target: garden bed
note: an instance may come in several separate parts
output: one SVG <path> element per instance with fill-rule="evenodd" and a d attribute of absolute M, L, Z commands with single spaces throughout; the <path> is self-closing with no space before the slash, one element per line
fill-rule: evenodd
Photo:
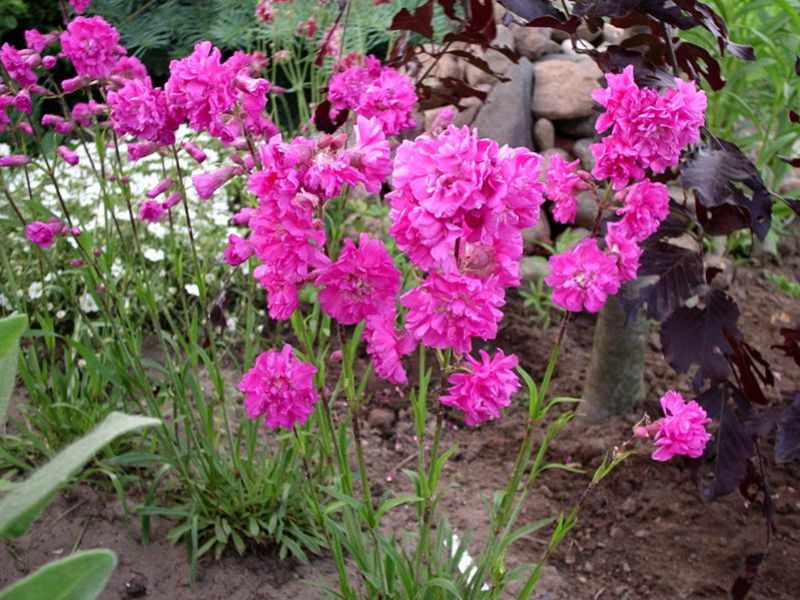
<path fill-rule="evenodd" d="M 575 534 L 553 554 L 535 598 L 723 597 L 743 567 L 744 555 L 761 550 L 766 535 L 760 504 L 750 506 L 739 493 L 709 504 L 701 499 L 684 462 L 654 463 L 642 448 L 587 498 Z M 142 548 L 138 537 L 139 519 L 127 519 L 118 500 L 108 486 L 93 487 L 86 483 L 62 493 L 47 509 L 25 537 L 5 544 L 0 562 L 0 587 L 45 563 L 78 548 L 109 547 L 119 555 L 119 564 L 102 598 L 274 598 L 313 599 L 322 594 L 303 579 L 335 581 L 334 567 L 324 555 L 305 565 L 280 560 L 270 549 L 253 549 L 243 558 L 230 551 L 219 561 L 203 559 L 196 583 L 188 585 L 189 567 L 183 547 L 170 545 L 165 536 L 171 525 L 166 519 L 153 520 L 152 543 Z M 460 426 L 455 413 L 449 415 L 443 444 L 459 443 L 459 450 L 446 468 L 449 480 L 457 484 L 446 494 L 442 508 L 461 537 L 472 537 L 471 551 L 479 550 L 486 509 L 492 493 L 506 483 L 504 478 L 523 434 L 523 409 L 511 408 L 503 419 L 472 430 Z M 782 390 L 800 388 L 800 374 L 790 360 L 769 346 L 779 342 L 778 329 L 800 321 L 800 308 L 790 295 L 780 293 L 764 271 L 793 275 L 800 266 L 797 256 L 786 259 L 781 267 L 738 266 L 732 292 L 743 312 L 739 327 L 772 364 Z M 800 585 L 800 465 L 794 463 L 769 469 L 777 522 L 768 556 L 751 594 L 752 598 L 792 598 Z M 371 478 L 394 491 L 409 491 L 404 475 L 395 473 L 415 451 L 412 427 L 405 400 L 391 387 L 376 387 L 363 417 L 374 425 L 363 436 Z M 570 424 L 551 446 L 551 459 L 592 470 L 606 453 L 626 440 L 640 412 L 590 426 L 577 421 Z M 543 330 L 533 325 L 519 298 L 512 294 L 499 339 L 500 345 L 519 354 L 522 366 L 540 378 L 557 327 Z M 584 314 L 575 317 L 566 333 L 565 356 L 556 369 L 552 391 L 554 395 L 579 396 L 592 345 L 593 318 Z M 524 521 L 554 514 L 572 505 L 585 489 L 589 477 L 554 471 L 544 473 L 525 507 Z M 688 393 L 688 378 L 678 376 L 664 363 L 654 331 L 648 345 L 646 374 L 650 413 L 655 415 L 655 400 L 670 386 Z M 508 562 L 534 561 L 540 556 L 546 539 L 544 532 L 517 543 Z M 407 513 L 409 524 L 414 521 L 413 509 L 395 511 L 388 521 L 390 528 Z M 132 507 L 142 499 L 130 497 Z"/>

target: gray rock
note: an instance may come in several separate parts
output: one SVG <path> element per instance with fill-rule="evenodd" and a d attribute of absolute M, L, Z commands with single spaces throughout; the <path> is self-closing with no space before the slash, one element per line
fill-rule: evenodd
<path fill-rule="evenodd" d="M 531 95 L 532 65 L 527 59 L 523 58 L 506 73 L 510 81 L 495 84 L 480 110 L 474 123 L 481 135 L 495 140 L 500 144 L 507 144 L 513 147 L 533 147 L 530 102 Z"/>
<path fill-rule="evenodd" d="M 585 22 L 578 27 L 578 29 L 576 33 L 578 38 L 587 42 L 596 42 L 603 34 L 603 29 L 598 29 L 592 32 Z"/>
<path fill-rule="evenodd" d="M 535 144 L 535 148 L 540 151 L 549 149 L 555 147 L 555 129 L 553 124 L 549 119 L 541 118 L 535 122 L 533 130 L 533 136 Z"/>
<path fill-rule="evenodd" d="M 565 160 L 570 161 L 572 160 L 571 155 L 565 150 L 561 148 L 554 148 L 556 147 L 542 151 L 541 154 L 545 160 L 554 155 L 559 155 Z"/>
<path fill-rule="evenodd" d="M 626 30 L 615 26 L 610 23 L 605 23 L 602 31 L 604 40 L 610 44 L 615 45 L 619 45 L 626 37 Z"/>
<path fill-rule="evenodd" d="M 594 137 L 596 133 L 595 126 L 599 113 L 595 112 L 592 116 L 579 119 L 563 120 L 555 123 L 556 128 L 560 131 L 574 138 L 587 138 Z"/>
<path fill-rule="evenodd" d="M 495 50 L 489 49 L 485 51 L 478 46 L 474 45 L 467 48 L 467 52 L 472 52 L 484 59 L 494 73 L 507 76 L 507 73 L 515 64 L 503 54 Z M 468 63 L 467 62 L 465 70 L 466 81 L 471 85 L 475 86 L 479 84 L 490 83 L 497 81 L 496 77 Z M 492 44 L 499 47 L 505 47 L 513 50 L 515 45 L 513 35 L 508 27 L 497 25 L 497 34 Z"/>
<path fill-rule="evenodd" d="M 582 39 L 576 39 L 574 43 L 570 38 L 561 42 L 561 49 L 568 54 L 580 54 L 581 51 L 586 52 L 594 49 L 594 46 L 590 43 Z"/>
<path fill-rule="evenodd" d="M 589 148 L 595 142 L 594 138 L 584 138 L 576 141 L 573 148 L 573 152 L 577 158 L 581 159 L 581 164 L 584 169 L 590 171 L 594 166 L 594 158 Z"/>
<path fill-rule="evenodd" d="M 534 115 L 554 120 L 579 119 L 593 115 L 595 103 L 591 97 L 592 92 L 598 85 L 598 79 L 590 69 L 584 64 L 568 60 L 544 60 L 536 63 L 533 68 L 534 76 L 532 107 Z"/>
<path fill-rule="evenodd" d="M 522 231 L 524 250 L 525 255 L 531 254 L 543 244 L 552 245 L 551 232 L 550 225 L 544 210 L 540 209 L 539 217 L 537 223 L 532 227 L 527 228 Z"/>
<path fill-rule="evenodd" d="M 550 36 L 552 31 L 548 28 L 541 28 L 512 26 L 511 28 L 516 50 L 520 55 L 525 57 L 532 61 L 536 59 L 547 51 L 557 45 L 552 42 Z"/>
<path fill-rule="evenodd" d="M 593 228 L 596 219 L 598 206 L 596 201 L 589 192 L 583 192 L 578 195 L 578 208 L 575 220 L 575 225 L 590 230 Z"/>
<path fill-rule="evenodd" d="M 453 124 L 457 126 L 472 125 L 483 103 L 478 97 L 468 97 L 461 99 L 460 103 L 465 109 L 458 111 L 454 114 Z"/>
<path fill-rule="evenodd" d="M 549 274 L 549 269 L 547 259 L 542 256 L 524 256 L 520 261 L 520 279 L 524 282 L 544 278 Z"/>

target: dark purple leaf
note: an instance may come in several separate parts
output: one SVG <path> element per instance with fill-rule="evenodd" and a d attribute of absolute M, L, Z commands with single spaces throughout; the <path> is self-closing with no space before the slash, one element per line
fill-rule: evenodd
<path fill-rule="evenodd" d="M 767 438 L 777 426 L 785 410 L 785 406 L 769 406 L 754 412 L 744 423 L 745 428 L 748 434 L 755 438 Z"/>
<path fill-rule="evenodd" d="M 691 29 L 699 24 L 697 19 L 685 14 L 679 7 L 674 5 L 672 0 L 642 0 L 637 8 L 637 10 L 658 20 L 682 29 Z"/>
<path fill-rule="evenodd" d="M 493 0 L 469 0 L 470 10 L 470 19 L 467 24 L 466 31 L 482 34 L 485 40 L 486 46 L 496 37 L 496 24 L 494 18 L 494 7 Z"/>
<path fill-rule="evenodd" d="M 596 61 L 599 67 L 605 72 L 620 73 L 629 65 L 634 65 L 634 76 L 637 84 L 644 87 L 661 87 L 674 86 L 674 76 L 664 68 L 658 67 L 644 57 L 641 53 L 625 49 L 620 46 L 612 45 L 597 57 Z"/>
<path fill-rule="evenodd" d="M 699 203 L 708 208 L 727 204 L 741 207 L 748 212 L 750 220 L 749 227 L 761 240 L 765 238 L 770 226 L 772 203 L 770 194 L 755 166 L 741 151 L 736 145 L 721 139 L 712 137 L 709 141 L 684 157 L 681 167 L 681 182 L 684 187 L 695 189 Z M 749 196 L 741 189 L 742 184 L 750 191 Z"/>
<path fill-rule="evenodd" d="M 800 157 L 794 158 L 784 157 L 780 157 L 779 155 L 779 159 L 795 168 L 800 168 Z"/>
<path fill-rule="evenodd" d="M 707 81 L 712 90 L 717 91 L 721 90 L 725 84 L 725 80 L 722 76 L 720 66 L 716 59 L 705 49 L 697 45 L 684 41 L 682 41 L 675 46 L 675 57 L 679 67 L 689 75 L 692 79 L 699 80 L 701 77 Z"/>
<path fill-rule="evenodd" d="M 768 483 L 756 468 L 752 461 L 746 461 L 746 473 L 744 477 L 740 482 L 739 487 L 740 494 L 752 505 L 761 504 L 763 513 L 769 522 L 772 522 L 774 515 L 774 507 Z"/>
<path fill-rule="evenodd" d="M 450 19 L 454 21 L 461 21 L 455 10 L 455 0 L 438 0 L 438 2 L 442 8 L 446 16 Z"/>
<path fill-rule="evenodd" d="M 537 18 L 545 16 L 553 17 L 560 20 L 565 18 L 564 14 L 553 6 L 549 0 L 500 0 L 501 5 L 526 21 L 530 21 Z"/>
<path fill-rule="evenodd" d="M 783 202 L 787 204 L 799 217 L 800 215 L 800 200 L 782 198 Z"/>
<path fill-rule="evenodd" d="M 419 34 L 428 39 L 432 38 L 434 34 L 432 23 L 434 8 L 433 0 L 427 0 L 429 1 L 415 9 L 413 13 L 405 8 L 401 9 L 394 17 L 388 30 L 399 31 L 411 31 Z"/>
<path fill-rule="evenodd" d="M 737 576 L 731 589 L 731 596 L 732 600 L 744 600 L 755 582 L 760 567 L 765 556 L 765 553 L 749 554 L 745 558 L 744 574 Z"/>
<path fill-rule="evenodd" d="M 441 81 L 448 90 L 452 90 L 456 96 L 461 98 L 470 97 L 475 97 L 482 101 L 486 100 L 488 93 L 480 89 L 472 87 L 462 81 L 462 80 L 450 77 L 441 78 Z M 508 79 L 500 78 L 501 82 Z"/>
<path fill-rule="evenodd" d="M 795 71 L 796 75 L 800 76 L 800 56 L 797 56 L 795 62 Z"/>
<path fill-rule="evenodd" d="M 756 60 L 756 56 L 753 47 L 728 41 L 726 47 L 731 55 L 741 60 L 750 61 Z"/>
<path fill-rule="evenodd" d="M 799 113 L 794 110 L 790 110 L 789 113 L 789 118 L 792 123 L 800 123 L 800 113 Z"/>
<path fill-rule="evenodd" d="M 706 234 L 713 236 L 726 236 L 735 231 L 748 228 L 751 220 L 749 214 L 744 208 L 729 204 L 707 208 L 698 202 L 696 208 L 698 221 Z"/>
<path fill-rule="evenodd" d="M 213 325 L 220 328 L 224 328 L 226 325 L 226 319 L 225 314 L 228 303 L 228 296 L 227 292 L 224 288 L 216 297 L 210 312 L 210 319 Z"/>
<path fill-rule="evenodd" d="M 772 348 L 778 349 L 794 360 L 797 365 L 800 366 L 800 328 L 781 328 L 780 333 L 783 338 L 783 344 L 777 345 L 773 345 Z"/>
<path fill-rule="evenodd" d="M 568 19 L 564 20 L 557 17 L 548 16 L 544 16 L 532 19 L 525 25 L 528 27 L 546 27 L 563 31 L 570 34 L 575 33 L 581 24 L 581 20 L 573 14 Z"/>
<path fill-rule="evenodd" d="M 726 338 L 733 351 L 728 354 L 728 360 L 737 373 L 742 392 L 749 402 L 766 406 L 768 402 L 761 385 L 775 386 L 774 376 L 769 365 L 755 348 L 732 335 L 726 333 Z"/>
<path fill-rule="evenodd" d="M 331 118 L 331 112 L 332 106 L 329 100 L 325 100 L 319 104 L 314 114 L 314 124 L 321 132 L 332 134 L 346 122 L 349 112 L 348 110 L 339 111 L 334 119 Z"/>
<path fill-rule="evenodd" d="M 696 390 L 700 388 L 705 380 L 710 380 L 713 385 L 724 381 L 732 373 L 725 356 L 733 351 L 726 338 L 726 333 L 736 336 L 740 335 L 736 325 L 740 312 L 735 302 L 722 291 L 704 286 L 697 305 L 693 307 L 681 307 L 674 311 L 661 326 L 661 342 L 664 355 L 671 367 L 679 373 L 687 373 L 692 365 L 698 365 L 693 380 L 693 385 Z"/>
<path fill-rule="evenodd" d="M 693 17 L 696 23 L 704 27 L 714 35 L 721 54 L 727 48 L 732 55 L 740 59 L 750 61 L 755 60 L 755 55 L 752 47 L 735 43 L 730 41 L 727 28 L 723 18 L 707 5 L 696 0 L 676 0 L 676 3 Z"/>
<path fill-rule="evenodd" d="M 800 392 L 795 395 L 793 404 L 785 409 L 777 429 L 775 448 L 775 460 L 779 463 L 785 463 L 794 460 L 800 459 Z"/>
<path fill-rule="evenodd" d="M 711 482 L 702 482 L 698 484 L 701 493 L 706 500 L 712 500 L 736 491 L 747 472 L 747 464 L 754 451 L 753 440 L 728 403 L 729 388 L 726 384 L 712 388 L 697 397 L 697 401 L 717 425 L 705 453 L 714 452 L 710 467 Z"/>
<path fill-rule="evenodd" d="M 582 17 L 592 16 L 595 17 L 621 17 L 625 15 L 642 3 L 642 0 L 576 0 L 573 7 L 573 14 Z"/>
<path fill-rule="evenodd" d="M 696 289 L 704 283 L 702 258 L 698 252 L 663 242 L 656 242 L 646 246 L 640 261 L 639 276 L 659 276 L 658 280 L 653 284 L 643 289 L 641 295 L 646 303 L 648 318 L 663 322 L 689 298 L 693 295 Z"/>

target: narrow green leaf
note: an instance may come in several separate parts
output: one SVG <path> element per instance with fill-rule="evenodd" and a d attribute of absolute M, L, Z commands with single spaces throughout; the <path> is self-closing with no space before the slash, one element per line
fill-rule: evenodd
<path fill-rule="evenodd" d="M 112 551 L 104 549 L 94 549 L 73 554 L 65 558 L 52 562 L 0 592 L 0 600 L 93 600 L 100 595 L 117 563 L 116 555 Z"/>
<path fill-rule="evenodd" d="M 423 498 L 419 496 L 411 494 L 403 494 L 390 499 L 382 503 L 378 509 L 375 516 L 377 522 L 379 523 L 383 515 L 392 509 L 403 504 L 414 502 L 419 502 L 423 501 Z"/>
<path fill-rule="evenodd" d="M 27 326 L 27 316 L 23 314 L 13 314 L 0 320 L 0 358 L 6 355 L 15 347 Z"/>
<path fill-rule="evenodd" d="M 15 314 L 0 320 L 0 429 L 4 424 L 10 397 L 13 390 L 16 376 L 18 342 L 27 325 L 27 317 L 23 314 Z"/>
<path fill-rule="evenodd" d="M 21 535 L 26 531 L 38 513 L 61 486 L 102 448 L 117 437 L 135 430 L 160 424 L 158 419 L 130 415 L 114 412 L 104 419 L 95 429 L 60 452 L 48 463 L 34 472 L 28 479 L 18 485 L 0 501 L 0 538 Z"/>

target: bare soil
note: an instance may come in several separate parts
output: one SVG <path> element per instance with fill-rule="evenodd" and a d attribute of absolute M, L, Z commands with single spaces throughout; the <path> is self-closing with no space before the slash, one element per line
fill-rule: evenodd
<path fill-rule="evenodd" d="M 736 576 L 743 572 L 744 555 L 762 550 L 767 532 L 759 503 L 751 505 L 738 493 L 708 504 L 691 481 L 688 464 L 677 459 L 665 464 L 652 462 L 644 445 L 587 498 L 576 530 L 551 558 L 536 598 L 725 598 Z M 47 562 L 78 548 L 108 547 L 118 552 L 119 566 L 102 598 L 205 599 L 247 600 L 288 598 L 302 600 L 324 597 L 305 580 L 335 580 L 332 565 L 324 555 L 305 565 L 281 560 L 267 552 L 240 557 L 234 553 L 202 561 L 198 580 L 190 586 L 185 548 L 171 545 L 164 536 L 172 524 L 166 520 L 154 520 L 151 543 L 144 548 L 139 542 L 137 518 L 127 519 L 113 493 L 83 484 L 58 496 L 26 536 L 0 548 L 0 587 Z M 464 429 L 455 413 L 448 413 L 444 444 L 459 443 L 459 449 L 445 471 L 447 480 L 457 483 L 441 506 L 460 535 L 471 537 L 473 554 L 479 552 L 488 500 L 504 483 L 523 432 L 523 406 L 509 408 L 503 419 L 476 429 Z M 769 346 L 780 342 L 778 328 L 800 324 L 800 308 L 791 296 L 779 292 L 760 267 L 739 266 L 732 291 L 742 310 L 740 326 L 749 342 L 760 350 L 776 372 L 776 390 L 800 390 L 800 374 L 794 364 Z M 689 393 L 688 378 L 676 375 L 664 362 L 655 330 L 648 346 L 646 376 L 649 401 L 634 414 L 613 418 L 599 425 L 587 425 L 578 419 L 553 443 L 549 459 L 592 470 L 606 453 L 630 438 L 631 428 L 645 410 L 656 416 L 656 400 L 668 387 Z M 770 599 L 797 598 L 800 587 L 800 464 L 767 467 L 778 519 L 766 560 L 749 597 Z M 415 450 L 406 397 L 392 387 L 376 388 L 364 418 L 375 408 L 387 409 L 391 418 L 365 433 L 367 459 L 373 481 L 383 482 L 377 491 L 404 491 L 409 485 L 396 470 Z M 543 330 L 532 324 L 519 299 L 512 297 L 497 345 L 517 353 L 524 368 L 541 377 L 557 328 Z M 572 321 L 551 390 L 557 395 L 579 396 L 591 349 L 594 319 L 582 314 Z M 570 508 L 586 487 L 589 476 L 551 471 L 542 476 L 524 508 L 525 522 Z M 518 542 L 508 562 L 535 561 L 541 555 L 547 532 Z M 768 269 L 797 278 L 800 262 L 796 258 Z M 392 518 L 392 526 L 412 519 L 400 510 Z"/>

